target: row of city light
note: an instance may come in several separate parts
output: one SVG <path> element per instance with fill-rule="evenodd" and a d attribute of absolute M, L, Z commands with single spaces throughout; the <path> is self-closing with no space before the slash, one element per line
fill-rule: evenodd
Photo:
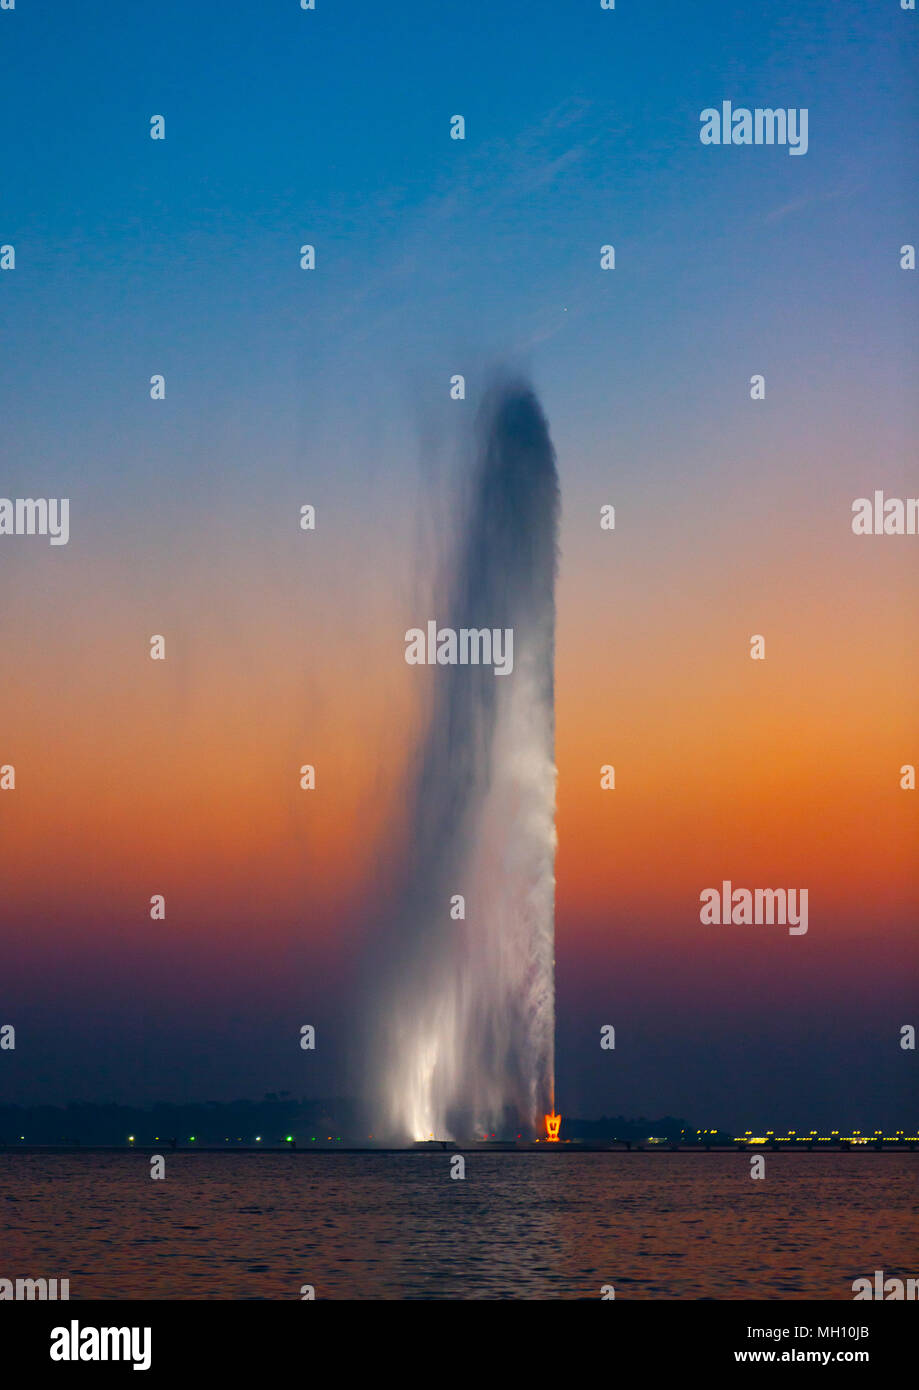
<path fill-rule="evenodd" d="M 829 1136 L 819 1134 L 816 1130 L 800 1135 L 795 1130 L 789 1130 L 785 1135 L 767 1130 L 765 1136 L 754 1136 L 751 1131 L 746 1131 L 744 1135 L 735 1137 L 734 1142 L 766 1143 L 770 1141 L 778 1143 L 793 1141 L 798 1142 L 831 1142 L 835 1139 L 844 1142 L 867 1143 L 880 1139 L 884 1142 L 919 1142 L 919 1135 L 906 1135 L 904 1131 L 898 1131 L 893 1135 L 887 1136 L 879 1129 L 870 1134 L 863 1134 L 858 1130 L 854 1130 L 851 1135 L 844 1135 L 836 1130 L 831 1131 Z"/>
<path fill-rule="evenodd" d="M 294 1136 L 288 1134 L 281 1142 L 294 1143 Z M 136 1136 L 130 1134 L 127 1138 L 128 1143 L 136 1143 Z M 197 1136 L 188 1136 L 188 1142 L 194 1143 L 197 1139 Z M 261 1136 L 255 1136 L 254 1142 L 259 1143 L 263 1142 Z M 341 1136 L 336 1136 L 334 1142 L 341 1143 Z M 154 1142 L 161 1142 L 160 1136 L 154 1136 Z M 233 1142 L 245 1142 L 241 1136 Z M 316 1136 L 312 1136 L 310 1142 L 317 1142 Z M 327 1136 L 327 1141 L 333 1141 L 333 1136 Z M 227 1137 L 224 1142 L 228 1143 L 232 1141 Z M 370 1138 L 374 1138 L 371 1134 Z"/>
<path fill-rule="evenodd" d="M 850 1136 L 841 1135 L 841 1131 L 835 1130 L 831 1131 L 829 1136 L 820 1136 L 816 1129 L 800 1136 L 797 1131 L 789 1129 L 784 1135 L 771 1130 L 765 1131 L 765 1138 L 775 1138 L 779 1141 L 785 1140 L 789 1137 L 795 1137 L 798 1141 L 807 1142 L 813 1138 L 829 1139 L 834 1137 L 870 1139 L 880 1137 L 893 1141 L 899 1139 L 915 1140 L 919 1136 L 907 1136 L 904 1131 L 896 1131 L 893 1136 L 884 1136 L 882 1130 L 878 1129 L 868 1135 L 863 1135 L 860 1130 L 855 1129 Z M 747 1139 L 757 1140 L 752 1131 L 748 1130 L 741 1136 L 735 1136 L 735 1142 L 743 1142 Z M 695 1130 L 696 1135 L 718 1135 L 724 1131 L 715 1129 L 709 1130 Z M 682 1134 L 688 1132 L 684 1130 Z"/>

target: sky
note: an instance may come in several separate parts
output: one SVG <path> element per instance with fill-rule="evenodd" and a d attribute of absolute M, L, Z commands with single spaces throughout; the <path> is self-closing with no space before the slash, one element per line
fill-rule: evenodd
<path fill-rule="evenodd" d="M 426 621 L 434 576 L 455 545 L 463 441 L 490 370 L 507 364 L 533 380 L 556 445 L 563 500 L 557 622 L 557 1098 L 564 1114 L 682 1114 L 702 1127 L 909 1127 L 917 1124 L 915 1054 L 899 1048 L 900 1028 L 917 1018 L 917 792 L 900 790 L 900 766 L 917 762 L 916 536 L 853 536 L 854 498 L 916 495 L 917 274 L 900 268 L 900 246 L 919 241 L 916 152 L 918 18 L 895 3 L 728 4 L 470 3 L 270 3 L 44 6 L 23 0 L 0 14 L 1 244 L 15 245 L 15 270 L 0 272 L 0 492 L 7 497 L 70 497 L 70 543 L 0 535 L 0 763 L 16 766 L 16 790 L 0 792 L 0 1023 L 16 1024 L 16 1052 L 0 1052 L 0 1099 L 22 1104 L 348 1094 L 355 1086 L 361 971 L 400 851 L 407 779 L 423 731 L 423 690 L 403 658 L 405 628 Z M 722 883 L 809 889 L 809 932 L 699 923 L 699 892 Z M 723 102 L 809 110 L 809 148 L 702 145 L 700 113 Z M 297 1046 L 302 1023 L 318 1028 L 314 1054 Z M 316 791 L 298 789 L 301 764 L 317 766 Z M 166 661 L 149 660 L 150 635 L 166 636 Z M 303 504 L 316 506 L 316 531 L 298 529 Z M 616 791 L 600 790 L 601 765 L 616 766 Z M 766 661 L 750 660 L 750 635 L 765 636 Z M 600 1050 L 602 1025 L 615 1025 L 616 1050 Z M 316 246 L 315 270 L 300 269 L 301 245 Z M 600 530 L 602 505 L 615 505 L 615 531 Z M 166 920 L 149 919 L 155 893 L 166 896 Z M 452 375 L 466 377 L 466 400 L 450 399 Z M 165 376 L 165 400 L 150 400 L 152 375 Z M 149 139 L 153 115 L 165 117 L 166 140 Z"/>

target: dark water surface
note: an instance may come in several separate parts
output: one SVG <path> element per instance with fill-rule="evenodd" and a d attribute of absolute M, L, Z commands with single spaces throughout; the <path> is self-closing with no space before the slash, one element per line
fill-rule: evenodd
<path fill-rule="evenodd" d="M 166 1154 L 166 1180 L 152 1181 L 146 1155 L 40 1155 L 0 1154 L 0 1277 L 69 1277 L 71 1299 L 298 1299 L 302 1284 L 314 1285 L 317 1298 L 397 1299 L 418 1298 L 599 1298 L 602 1284 L 613 1284 L 617 1299 L 852 1299 L 852 1280 L 878 1269 L 900 1277 L 917 1274 L 916 1156 L 857 1153 L 766 1155 L 766 1180 L 751 1181 L 748 1156 L 709 1154 L 466 1154 L 466 1180 L 450 1180 L 450 1155 Z"/>

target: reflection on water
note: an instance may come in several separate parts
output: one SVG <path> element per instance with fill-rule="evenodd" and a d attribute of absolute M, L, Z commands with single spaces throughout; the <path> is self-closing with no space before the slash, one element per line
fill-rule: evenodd
<path fill-rule="evenodd" d="M 71 1298 L 298 1299 L 302 1284 L 314 1285 L 317 1299 L 599 1298 L 601 1285 L 613 1283 L 618 1299 L 852 1299 L 852 1279 L 878 1269 L 915 1274 L 915 1157 L 865 1154 L 767 1156 L 766 1181 L 752 1181 L 744 1155 L 658 1154 L 467 1154 L 465 1181 L 450 1180 L 450 1153 L 390 1155 L 166 1155 L 166 1181 L 150 1180 L 148 1158 L 140 1155 L 0 1155 L 0 1201 L 5 1216 L 0 1277 L 70 1277 Z"/>

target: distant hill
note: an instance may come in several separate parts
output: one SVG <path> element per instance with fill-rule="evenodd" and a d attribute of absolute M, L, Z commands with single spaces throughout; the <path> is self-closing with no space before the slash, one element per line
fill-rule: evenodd
<path fill-rule="evenodd" d="M 203 1145 L 234 1143 L 252 1144 L 259 1136 L 266 1145 L 281 1143 L 287 1135 L 308 1143 L 312 1136 L 364 1138 L 357 1105 L 345 1099 L 297 1100 L 283 1092 L 268 1094 L 262 1101 L 240 1100 L 228 1103 L 208 1102 L 180 1105 L 162 1103 L 143 1109 L 127 1106 L 86 1103 L 60 1107 L 42 1106 L 34 1107 L 0 1106 L 0 1144 L 11 1145 L 21 1143 L 50 1144 L 125 1145 L 132 1134 L 138 1145 L 175 1140 L 184 1147 L 193 1139 Z"/>
<path fill-rule="evenodd" d="M 360 1146 L 370 1140 L 369 1124 L 357 1103 L 346 1098 L 298 1099 L 284 1092 L 267 1094 L 261 1101 L 243 1099 L 227 1103 L 209 1102 L 180 1105 L 162 1103 L 146 1108 L 107 1104 L 81 1103 L 63 1107 L 41 1106 L 0 1106 L 0 1145 L 44 1144 L 124 1146 L 132 1135 L 136 1145 L 169 1144 L 174 1138 L 178 1146 L 253 1145 L 258 1138 L 265 1146 L 279 1145 L 291 1136 L 298 1145 L 331 1141 Z M 697 1132 L 686 1120 L 668 1116 L 660 1119 L 608 1117 L 593 1120 L 563 1117 L 563 1139 L 645 1141 L 651 1137 L 673 1141 L 693 1142 Z M 513 1138 L 516 1125 L 508 1125 L 506 1137 Z M 723 1133 L 712 1143 L 730 1140 Z"/>

